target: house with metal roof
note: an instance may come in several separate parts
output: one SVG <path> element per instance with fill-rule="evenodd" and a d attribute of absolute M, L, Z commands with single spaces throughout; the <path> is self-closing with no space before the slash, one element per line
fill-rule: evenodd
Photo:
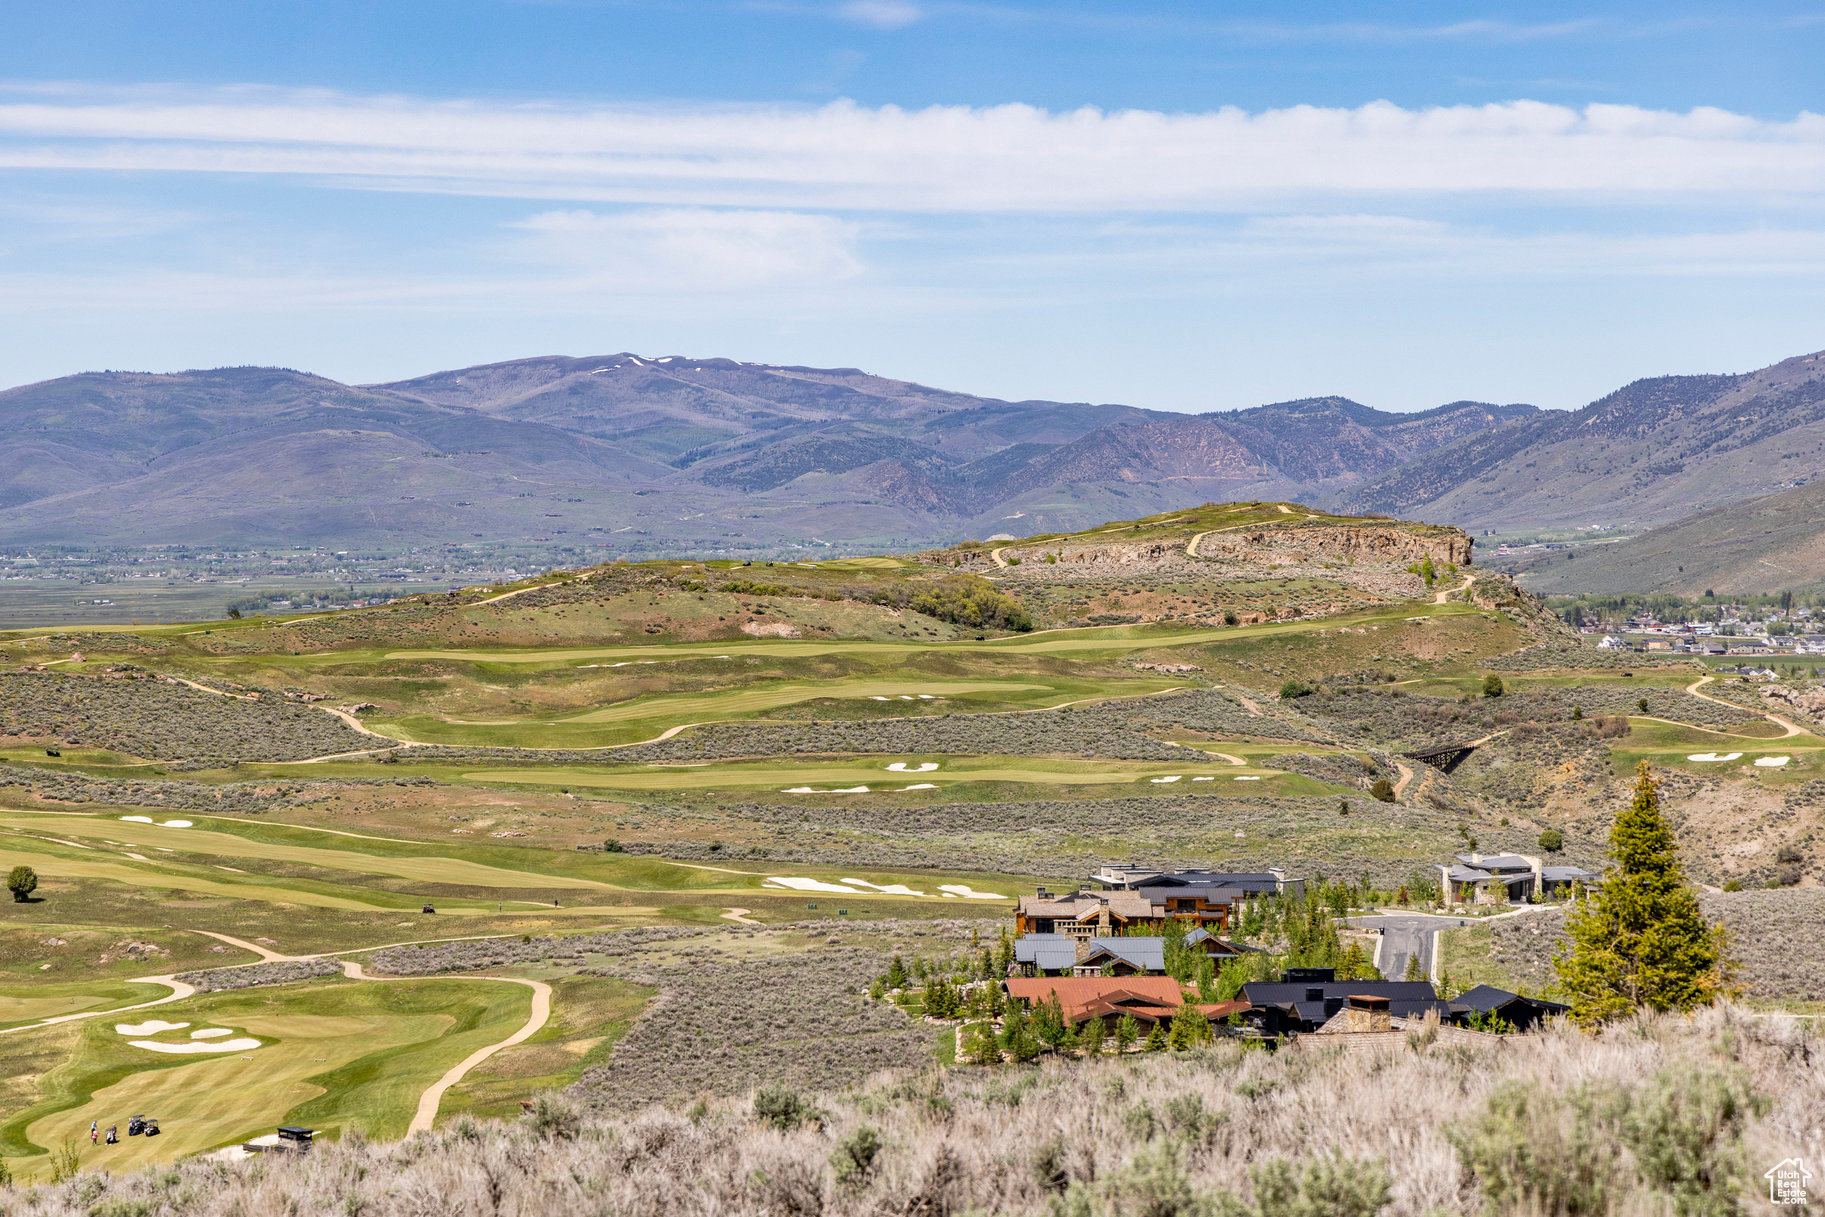
<path fill-rule="evenodd" d="M 1191 995 L 1172 977 L 1152 976 L 1148 977 L 1097 977 L 1011 978 L 1003 983 L 1009 998 L 1033 1006 L 1056 999 L 1067 1026 L 1078 1027 L 1093 1019 L 1102 1019 L 1110 1032 L 1124 1015 L 1133 1018 L 1144 1036 L 1156 1025 L 1167 1023 L 1185 1006 Z M 1190 1004 L 1213 1023 L 1245 1010 L 1244 1002 L 1200 1003 L 1192 1000 Z"/>
<path fill-rule="evenodd" d="M 1522 1032 L 1529 1031 L 1550 1017 L 1565 1013 L 1570 1007 L 1560 1003 L 1523 996 L 1487 985 L 1479 985 L 1451 1000 L 1453 1016 L 1464 1022 L 1471 1016 L 1495 1016 Z"/>
<path fill-rule="evenodd" d="M 1164 973 L 1164 939 L 1157 937 L 1101 937 L 1079 938 L 1065 934 L 1024 934 L 1014 942 L 1015 962 L 1026 974 L 1038 976 L 1053 975 L 1098 976 L 1106 972 L 1120 977 Z"/>
<path fill-rule="evenodd" d="M 1222 929 L 1228 926 L 1231 905 L 1241 896 L 1234 889 L 1185 886 L 1136 890 L 1092 891 L 1084 888 L 1070 894 L 1054 894 L 1041 887 L 1035 895 L 1019 897 L 1016 908 L 1016 931 L 1021 934 L 1063 934 L 1078 938 L 1109 937 L 1139 929 L 1161 930 L 1170 925 L 1184 930 L 1197 927 Z"/>
<path fill-rule="evenodd" d="M 1304 879 L 1291 878 L 1282 870 L 1273 867 L 1261 872 L 1223 872 L 1192 868 L 1171 869 L 1137 864 L 1111 864 L 1100 867 L 1089 876 L 1105 890 L 1130 890 L 1171 887 L 1233 888 L 1248 898 L 1266 895 L 1283 895 L 1298 899 L 1304 895 Z"/>
<path fill-rule="evenodd" d="M 1336 980 L 1334 968 L 1307 968 L 1285 970 L 1279 982 L 1248 982 L 1239 994 L 1249 1007 L 1242 1017 L 1264 1035 L 1275 1036 L 1315 1032 L 1329 1023 L 1355 999 L 1377 999 L 1373 1007 L 1390 1018 L 1422 1019 L 1431 1013 L 1444 1022 L 1451 1020 L 1450 1004 L 1438 998 L 1431 984 L 1424 981 Z"/>

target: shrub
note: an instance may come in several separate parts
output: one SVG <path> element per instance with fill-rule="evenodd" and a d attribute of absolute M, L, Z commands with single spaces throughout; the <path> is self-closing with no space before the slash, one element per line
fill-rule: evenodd
<path fill-rule="evenodd" d="M 531 1111 L 524 1117 L 527 1123 L 541 1138 L 566 1140 L 574 1139 L 581 1130 L 582 1118 L 580 1108 L 568 1098 L 544 1092 L 535 1099 Z"/>
<path fill-rule="evenodd" d="M 1217 1211 L 1225 1217 L 1375 1217 L 1392 1199 L 1392 1180 L 1384 1164 L 1378 1160 L 1348 1158 L 1339 1151 L 1309 1159 L 1301 1171 L 1285 1158 L 1273 1158 L 1250 1170 L 1253 1202 L 1245 1205 L 1228 1196 L 1220 1199 Z"/>
<path fill-rule="evenodd" d="M 1391 803 L 1395 801 L 1395 795 L 1393 786 L 1384 776 L 1375 780 L 1370 789 L 1372 797 L 1385 803 Z"/>
<path fill-rule="evenodd" d="M 883 1144 L 879 1131 L 871 1125 L 862 1124 L 840 1141 L 830 1157 L 833 1172 L 838 1183 L 848 1188 L 858 1188 L 867 1182 Z"/>
<path fill-rule="evenodd" d="M 1556 828 L 1547 828 L 1538 835 L 1538 846 L 1542 851 L 1550 853 L 1560 852 L 1565 844 L 1562 831 Z"/>
<path fill-rule="evenodd" d="M 1486 677 L 1483 683 L 1482 690 L 1483 696 L 1487 698 L 1498 698 L 1504 695 L 1505 689 L 1504 683 L 1499 675 L 1490 672 Z"/>
<path fill-rule="evenodd" d="M 8 873 L 7 886 L 15 901 L 21 903 L 25 902 L 38 885 L 38 877 L 31 867 L 24 865 L 17 865 Z"/>
<path fill-rule="evenodd" d="M 1289 679 L 1282 684 L 1279 691 L 1280 697 L 1284 700 L 1292 700 L 1309 696 L 1316 691 L 1312 685 L 1297 679 Z"/>
<path fill-rule="evenodd" d="M 805 1124 L 818 1122 L 816 1111 L 810 1100 L 787 1086 L 767 1086 L 756 1092 L 752 1103 L 752 1110 L 755 1118 L 772 1127 L 783 1130 L 795 1129 Z"/>

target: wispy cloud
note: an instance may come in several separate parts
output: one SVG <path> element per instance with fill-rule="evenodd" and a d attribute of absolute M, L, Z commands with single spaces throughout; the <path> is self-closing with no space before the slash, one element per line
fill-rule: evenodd
<path fill-rule="evenodd" d="M 838 12 L 846 20 L 880 29 L 895 30 L 904 28 L 917 22 L 925 14 L 919 6 L 906 0 L 852 0 L 840 6 Z"/>
<path fill-rule="evenodd" d="M 855 250 L 857 225 L 831 217 L 811 214 L 736 210 L 654 209 L 602 214 L 582 209 L 539 213 L 513 226 L 530 238 L 525 252 L 593 285 L 674 292 L 735 291 L 800 284 L 823 284 L 855 276 L 862 268 Z"/>
<path fill-rule="evenodd" d="M 1572 108 L 1533 101 L 1411 110 L 1381 102 L 1350 109 L 1304 106 L 1257 112 L 1047 111 L 1028 106 L 873 108 L 842 101 L 818 108 L 574 108 L 245 89 L 185 95 L 156 92 L 82 97 L 27 96 L 0 105 L 0 168 L 290 176 L 374 188 L 656 205 L 906 211 L 1224 211 L 1306 198 L 1500 193 L 1585 198 L 1755 197 L 1772 193 L 1812 196 L 1825 192 L 1825 117 L 1809 113 L 1774 122 L 1705 107 L 1682 113 L 1617 105 Z"/>

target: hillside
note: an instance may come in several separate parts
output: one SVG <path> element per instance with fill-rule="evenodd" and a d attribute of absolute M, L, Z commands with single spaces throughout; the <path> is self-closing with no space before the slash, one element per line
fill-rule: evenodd
<path fill-rule="evenodd" d="M 1825 471 L 1825 439 L 1816 426 L 1825 416 L 1825 353 L 1812 353 L 1747 374 L 1660 377 L 1635 382 L 1574 412 L 1535 412 L 1464 437 L 1398 469 L 1370 479 L 1342 496 L 1342 505 L 1356 511 L 1381 511 L 1454 523 L 1476 531 L 1550 528 L 1601 523 L 1635 527 L 1660 525 L 1792 485 Z"/>
<path fill-rule="evenodd" d="M 1541 594 L 1592 592 L 1663 592 L 1696 597 L 1711 589 L 1722 595 L 1770 593 L 1825 581 L 1825 483 L 1814 484 L 1707 511 L 1614 544 L 1581 547 L 1574 551 L 1547 551 L 1542 558 L 1514 568 L 1527 588 Z"/>
<path fill-rule="evenodd" d="M 750 553 L 823 544 L 913 546 L 1002 533 L 1073 529 L 1217 498 L 1319 499 L 1533 409 L 1459 402 L 1414 415 L 1386 414 L 1340 398 L 1309 399 L 1225 414 L 1185 416 L 1114 405 L 988 399 L 845 370 L 622 355 L 539 358 L 445 372 L 388 385 L 351 386 L 287 369 L 234 368 L 173 374 L 91 373 L 0 392 L 0 415 L 14 440 L 0 456 L 0 545 L 313 545 L 390 548 L 484 540 L 603 548 L 635 555 L 701 550 Z"/>

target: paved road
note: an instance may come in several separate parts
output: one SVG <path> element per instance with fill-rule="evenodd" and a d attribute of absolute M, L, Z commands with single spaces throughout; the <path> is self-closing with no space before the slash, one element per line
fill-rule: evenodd
<path fill-rule="evenodd" d="M 1349 919 L 1352 925 L 1384 931 L 1379 965 L 1385 979 L 1404 980 L 1409 958 L 1418 957 L 1423 974 L 1429 978 L 1433 967 L 1434 931 L 1458 926 L 1460 918 L 1417 914 L 1361 916 Z"/>

